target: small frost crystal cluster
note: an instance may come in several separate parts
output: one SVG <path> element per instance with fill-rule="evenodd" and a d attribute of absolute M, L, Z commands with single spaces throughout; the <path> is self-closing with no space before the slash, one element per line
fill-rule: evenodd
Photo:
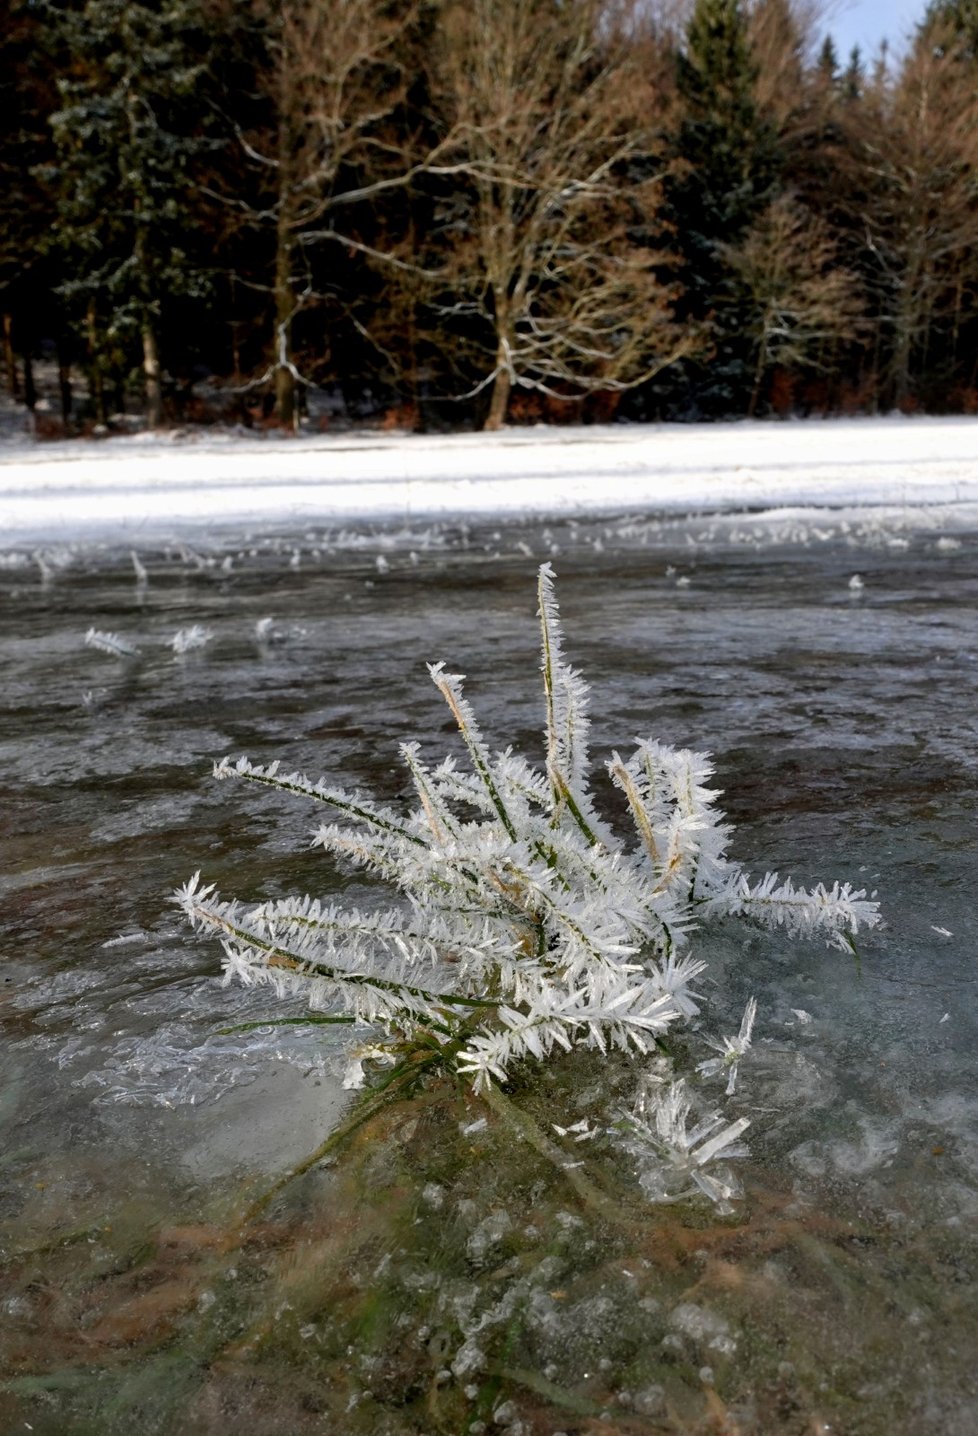
<path fill-rule="evenodd" d="M 639 1158 L 639 1180 L 647 1196 L 654 1201 L 674 1201 L 698 1191 L 706 1195 L 724 1211 L 739 1190 L 735 1179 L 725 1172 L 709 1172 L 709 1166 L 746 1155 L 746 1148 L 738 1139 L 750 1124 L 746 1117 L 727 1124 L 719 1112 L 710 1110 L 698 1118 L 692 1130 L 688 1130 L 691 1106 L 684 1079 L 664 1088 L 649 1081 L 637 1100 L 634 1111 L 622 1125 L 624 1145 Z M 658 1162 L 648 1160 L 650 1152 L 658 1156 Z"/>
<path fill-rule="evenodd" d="M 755 884 L 725 855 L 730 833 L 706 784 L 713 770 L 705 755 L 642 739 L 627 761 L 615 753 L 607 766 L 635 827 L 635 843 L 623 849 L 594 807 L 588 784 L 588 688 L 564 658 L 550 569 L 539 572 L 546 758 L 541 772 L 511 750 L 491 751 L 462 692 L 462 678 L 435 664 L 429 671 L 458 724 L 469 762 L 426 766 L 415 743 L 400 749 L 418 801 L 408 816 L 355 793 L 243 759 L 217 763 L 216 777 L 237 778 L 316 800 L 337 816 L 314 835 L 316 844 L 380 877 L 399 892 L 398 905 L 381 910 L 344 909 L 306 897 L 246 905 L 220 898 L 196 876 L 176 896 L 192 923 L 221 934 L 226 980 L 268 984 L 280 996 L 303 995 L 313 1010 L 372 1029 L 351 1059 L 350 1086 L 364 1082 L 363 1063 L 406 1056 L 455 1071 L 481 1092 L 527 1058 L 542 1060 L 577 1046 L 630 1051 L 659 1075 L 616 1128 L 630 1149 L 641 1147 L 659 1174 L 645 1189 L 669 1200 L 690 1188 L 725 1202 L 733 1186 L 705 1169 L 742 1151 L 736 1140 L 748 1123 L 699 1114 L 687 1132 L 691 1098 L 656 1053 L 664 1033 L 697 1017 L 703 1000 L 694 987 L 706 964 L 686 951 L 692 929 L 731 916 L 846 946 L 859 927 L 877 922 L 877 905 L 846 885 L 806 891 L 770 875 Z M 738 1035 L 710 1042 L 717 1055 L 699 1063 L 700 1081 L 720 1077 L 733 1093 L 739 1065 L 750 1047 L 755 1007 L 751 1000 Z"/>
<path fill-rule="evenodd" d="M 208 644 L 213 636 L 212 631 L 199 624 L 194 624 L 187 627 L 179 628 L 169 643 L 175 655 L 180 656 L 192 651 L 202 648 Z"/>
<path fill-rule="evenodd" d="M 137 647 L 127 640 L 116 634 L 107 632 L 90 627 L 85 634 L 85 645 L 118 658 L 128 658 L 136 656 L 139 651 Z"/>

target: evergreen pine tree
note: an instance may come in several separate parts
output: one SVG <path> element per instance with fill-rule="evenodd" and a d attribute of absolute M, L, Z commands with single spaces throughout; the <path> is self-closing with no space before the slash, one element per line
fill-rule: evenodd
<path fill-rule="evenodd" d="M 833 86 L 837 83 L 839 71 L 838 52 L 831 35 L 826 35 L 819 53 L 817 65 L 817 71 L 823 83 L 828 86 Z"/>
<path fill-rule="evenodd" d="M 26 0 L 0 0 L 0 191 L 5 199 L 0 209 L 0 331 L 3 353 L 3 383 L 12 398 L 32 404 L 34 396 L 31 372 L 31 356 L 40 324 L 51 318 L 51 281 L 43 251 L 43 241 L 51 220 L 34 171 L 49 155 L 50 139 L 46 119 L 52 104 L 52 75 L 37 8 Z"/>
<path fill-rule="evenodd" d="M 957 44 L 969 52 L 972 58 L 978 53 L 978 0 L 931 0 L 918 29 L 920 35 L 934 35 L 939 29 Z"/>
<path fill-rule="evenodd" d="M 852 47 L 847 65 L 842 78 L 842 92 L 845 99 L 852 102 L 858 101 L 863 93 L 865 85 L 865 73 L 860 46 Z"/>
<path fill-rule="evenodd" d="M 696 0 L 682 47 L 677 55 L 677 83 L 682 117 L 673 138 L 673 174 L 666 188 L 682 264 L 679 276 L 684 292 L 677 309 L 679 319 L 708 326 L 713 350 L 711 359 L 684 365 L 686 396 L 672 394 L 668 409 L 684 406 L 689 417 L 744 413 L 753 387 L 750 349 L 741 336 L 743 317 L 737 286 L 724 255 L 724 246 L 736 244 L 776 192 L 779 169 L 778 145 L 773 125 L 759 113 L 755 95 L 757 71 L 749 43 L 746 13 L 740 0 Z"/>
<path fill-rule="evenodd" d="M 49 10 L 52 40 L 60 57 L 60 107 L 49 117 L 55 144 L 55 161 L 44 170 L 57 207 L 55 241 L 66 276 L 61 290 L 86 337 L 96 411 L 104 410 L 102 391 L 108 365 L 125 372 L 136 355 L 142 370 L 147 422 L 157 428 L 163 420 L 163 376 L 159 343 L 166 302 L 173 295 L 203 295 L 207 276 L 187 251 L 187 205 L 192 157 L 208 142 L 201 137 L 200 81 L 204 70 L 204 29 L 194 0 L 170 0 L 163 6 L 114 0 L 86 0 L 82 5 L 60 4 Z"/>

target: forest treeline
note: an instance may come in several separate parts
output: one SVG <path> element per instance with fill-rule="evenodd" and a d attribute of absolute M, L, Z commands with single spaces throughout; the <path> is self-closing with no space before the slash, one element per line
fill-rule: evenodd
<path fill-rule="evenodd" d="M 60 374 L 62 423 L 79 432 L 135 408 L 150 426 L 220 419 L 283 425 L 367 418 L 416 428 L 497 427 L 506 421 L 687 420 L 747 415 L 889 411 L 978 412 L 978 0 L 934 0 L 899 58 L 838 56 L 815 9 L 793 0 L 694 0 L 686 5 L 617 0 L 0 0 L 0 290 L 6 386 L 31 408 L 39 359 Z"/>

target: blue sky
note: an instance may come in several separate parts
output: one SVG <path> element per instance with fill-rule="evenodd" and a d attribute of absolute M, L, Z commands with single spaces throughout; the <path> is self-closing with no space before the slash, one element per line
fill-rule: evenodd
<path fill-rule="evenodd" d="M 899 49 L 914 25 L 922 16 L 926 7 L 926 0 L 837 0 L 837 13 L 824 27 L 832 34 L 841 57 L 847 57 L 853 45 L 858 44 L 866 58 L 874 55 L 882 38 L 889 39 L 892 48 Z"/>

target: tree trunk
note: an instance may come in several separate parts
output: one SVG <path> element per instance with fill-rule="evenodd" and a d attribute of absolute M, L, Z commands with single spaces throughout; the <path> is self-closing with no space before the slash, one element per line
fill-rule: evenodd
<path fill-rule="evenodd" d="M 926 312 L 930 290 L 926 256 L 915 248 L 909 255 L 902 276 L 895 309 L 893 351 L 891 365 L 893 405 L 904 410 L 912 396 L 914 349 L 922 334 L 926 343 L 927 331 Z"/>
<path fill-rule="evenodd" d="M 145 315 L 142 328 L 143 364 L 145 383 L 146 415 L 148 427 L 152 429 L 161 429 L 163 422 L 163 403 L 161 369 L 159 359 L 155 332 L 149 318 Z"/>
<path fill-rule="evenodd" d="M 755 367 L 753 383 L 748 403 L 746 417 L 750 419 L 754 418 L 760 398 L 764 376 L 767 365 L 767 346 L 766 337 L 763 337 L 760 342 L 757 361 Z"/>
<path fill-rule="evenodd" d="M 63 334 L 58 341 L 57 347 L 59 391 L 62 422 L 66 435 L 71 424 L 72 406 L 71 368 L 66 339 Z"/>
<path fill-rule="evenodd" d="M 19 390 L 18 373 L 13 342 L 13 322 L 12 315 L 8 312 L 3 312 L 2 323 L 4 362 L 8 391 L 12 399 L 16 400 L 20 398 Z"/>
<path fill-rule="evenodd" d="M 273 362 L 275 366 L 275 411 L 279 424 L 284 428 L 294 429 L 296 424 L 295 374 L 291 353 L 292 324 L 295 308 L 292 286 L 292 177 L 291 128 L 287 119 L 292 101 L 289 91 L 289 78 L 283 65 L 280 77 L 278 148 L 278 200 L 274 283 L 275 325 Z"/>
<path fill-rule="evenodd" d="M 155 321 L 156 301 L 160 296 L 151 247 L 151 207 L 145 168 L 137 167 L 131 175 L 123 168 L 120 154 L 120 167 L 124 187 L 132 189 L 134 198 L 134 226 L 133 257 L 135 261 L 137 294 L 140 310 L 140 328 L 142 344 L 146 421 L 149 428 L 155 430 L 163 426 L 162 378 Z M 135 153 L 139 154 L 140 136 L 139 100 L 127 81 L 126 90 L 126 107 L 130 141 Z"/>
<path fill-rule="evenodd" d="M 295 378 L 289 355 L 289 317 L 287 313 L 283 315 L 277 306 L 276 323 L 276 334 L 277 356 L 275 375 L 275 409 L 278 420 L 283 428 L 294 428 L 297 420 Z"/>
<path fill-rule="evenodd" d="M 278 221 L 275 278 L 275 379 L 276 415 L 283 428 L 295 428 L 296 416 L 295 378 L 291 353 L 291 330 L 294 307 L 291 281 L 292 244 L 284 195 Z"/>
<path fill-rule="evenodd" d="M 229 322 L 232 365 L 232 379 L 235 387 L 239 387 L 242 383 L 241 360 L 241 338 L 245 328 L 237 317 L 236 283 L 233 271 L 229 278 L 230 318 Z"/>
<path fill-rule="evenodd" d="M 955 367 L 957 366 L 963 303 L 963 295 L 964 283 L 963 278 L 959 275 L 956 282 L 952 324 L 951 347 L 951 354 Z"/>
<path fill-rule="evenodd" d="M 496 431 L 502 428 L 505 421 L 511 387 L 510 375 L 508 369 L 501 369 L 496 375 L 493 385 L 490 405 L 487 417 L 483 427 L 487 431 Z"/>
<path fill-rule="evenodd" d="M 504 425 L 512 383 L 512 369 L 510 345 L 504 325 L 500 325 L 498 333 L 495 376 L 492 389 L 489 410 L 483 428 L 487 431 L 497 431 Z M 500 318 L 500 302 L 497 296 L 496 308 L 497 322 Z"/>
<path fill-rule="evenodd" d="M 101 351 L 99 340 L 97 311 L 95 301 L 91 300 L 88 305 L 86 317 L 86 333 L 88 349 L 90 395 L 96 424 L 104 427 L 107 421 Z"/>
<path fill-rule="evenodd" d="M 892 399 L 895 407 L 903 409 L 908 401 L 910 390 L 911 341 L 910 316 L 905 313 L 906 306 L 902 305 L 897 319 L 892 364 Z"/>
<path fill-rule="evenodd" d="M 37 393 L 34 379 L 32 358 L 29 340 L 24 345 L 22 354 L 24 381 L 24 401 L 28 416 L 28 423 L 31 434 L 36 437 L 36 413 Z"/>

